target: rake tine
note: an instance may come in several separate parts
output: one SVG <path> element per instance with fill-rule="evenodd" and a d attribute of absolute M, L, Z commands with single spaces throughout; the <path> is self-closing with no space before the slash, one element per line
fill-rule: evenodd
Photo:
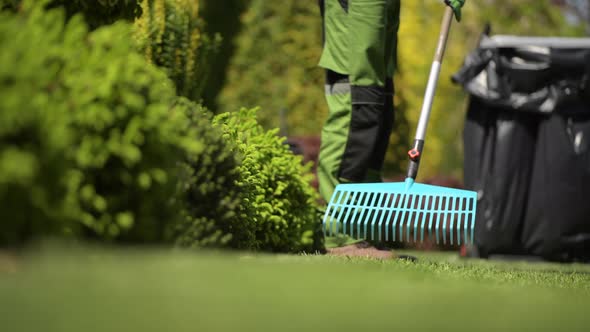
<path fill-rule="evenodd" d="M 323 230 L 325 236 L 326 232 L 326 224 L 328 227 L 328 235 L 332 237 L 332 229 L 331 231 L 332 225 L 332 221 L 334 217 L 332 213 L 331 212 L 334 208 L 334 204 L 336 200 L 339 196 L 338 191 L 335 191 L 326 210 L 324 214 L 323 221 L 324 225 Z M 328 224 L 328 219 L 330 219 L 330 221 Z"/>
<path fill-rule="evenodd" d="M 433 217 L 434 212 L 429 208 L 429 214 L 428 231 L 428 235 L 430 236 L 432 235 L 432 231 Z M 434 208 L 435 199 L 432 195 L 429 199 L 430 203 L 432 204 L 432 208 Z M 422 231 L 422 242 L 424 233 L 423 235 L 424 228 Z"/>
<path fill-rule="evenodd" d="M 463 218 L 463 206 L 464 198 L 460 198 L 459 201 L 459 219 L 457 222 L 457 239 L 458 245 L 461 245 L 461 222 Z"/>
<path fill-rule="evenodd" d="M 339 229 L 342 222 L 343 232 L 344 233 L 345 233 L 346 223 L 351 210 L 353 210 L 353 207 L 351 206 L 351 202 L 354 202 L 354 197 L 350 201 L 351 197 L 351 193 L 350 191 L 346 191 L 345 193 L 346 195 L 342 197 L 341 206 L 342 204 L 342 209 L 338 216 L 339 218 L 338 222 L 336 224 L 336 234 L 337 234 L 341 233 Z"/>
<path fill-rule="evenodd" d="M 448 197 L 446 199 L 447 206 L 445 212 L 444 210 L 443 218 L 444 222 L 443 223 L 443 233 L 442 231 L 443 244 L 446 244 L 446 237 L 447 221 L 448 215 L 450 211 L 451 199 L 452 198 Z"/>
<path fill-rule="evenodd" d="M 383 224 L 386 219 L 386 215 L 388 214 L 388 208 L 386 208 L 386 205 L 388 201 L 390 195 L 386 193 L 385 192 L 383 196 L 382 207 L 384 210 L 380 217 L 379 221 L 377 226 L 378 230 L 377 240 L 381 241 L 382 239 L 382 232 Z"/>
<path fill-rule="evenodd" d="M 350 221 L 348 225 L 349 230 L 348 234 L 352 237 L 354 237 L 354 226 L 359 216 L 362 212 L 363 211 L 362 206 L 364 199 L 364 192 L 358 192 L 355 198 L 355 202 L 358 201 L 358 203 L 354 203 L 354 208 L 352 213 L 349 219 L 348 220 Z M 346 231 L 343 233 L 347 234 Z"/>
<path fill-rule="evenodd" d="M 397 224 L 400 214 L 400 209 L 395 209 L 397 210 L 395 216 L 392 227 L 392 240 L 395 241 L 396 237 L 396 232 Z M 406 194 L 402 194 L 402 196 L 400 197 L 400 201 L 402 208 L 403 206 L 403 205 L 408 198 Z"/>
<path fill-rule="evenodd" d="M 408 212 L 410 208 L 413 201 L 414 196 L 408 194 L 405 206 L 402 211 L 402 216 L 399 225 L 399 241 L 402 242 L 403 240 L 403 226 L 407 224 L 406 215 L 406 214 L 410 214 Z"/>
<path fill-rule="evenodd" d="M 422 201 L 424 196 L 423 195 L 419 195 L 418 203 L 415 210 L 414 215 L 414 224 L 413 228 L 414 232 L 414 238 L 413 240 L 415 244 L 417 240 L 417 234 L 418 218 L 420 214 Z M 408 232 L 408 238 L 410 237 L 409 233 L 409 229 Z"/>
<path fill-rule="evenodd" d="M 380 195 L 378 193 L 374 193 L 371 198 L 371 202 L 369 203 L 368 210 L 369 211 L 367 217 L 365 217 L 363 222 L 364 234 L 365 239 L 367 236 L 367 225 L 369 221 L 369 219 L 374 219 L 374 214 L 376 211 L 375 205 L 374 205 L 376 200 L 379 200 L 376 198 Z"/>
<path fill-rule="evenodd" d="M 350 222 L 350 226 L 349 226 L 352 230 L 352 222 L 351 218 L 353 218 L 356 213 L 356 210 L 358 210 L 354 205 L 356 201 L 359 197 L 361 193 L 357 191 L 353 191 L 350 199 L 351 204 L 348 204 L 348 209 L 346 212 L 346 214 L 342 223 L 342 233 L 346 235 L 346 224 Z"/>
<path fill-rule="evenodd" d="M 383 210 L 383 209 L 387 195 L 387 193 L 379 193 L 381 198 L 381 200 L 378 206 L 380 207 L 378 215 L 379 216 L 379 220 L 377 224 L 379 228 L 380 229 L 383 218 L 385 214 Z M 375 240 L 375 224 L 376 218 L 374 218 L 372 223 L 371 224 L 371 240 Z M 381 241 L 380 237 L 378 240 Z M 379 235 L 381 234 L 379 231 Z"/>
<path fill-rule="evenodd" d="M 357 215 L 355 219 L 356 226 L 357 230 L 357 238 L 361 238 L 361 224 L 367 210 L 367 203 L 370 194 L 366 192 L 364 192 L 362 198 L 363 196 L 360 206 L 361 204 L 361 209 L 360 214 Z M 351 226 L 351 236 L 354 237 L 354 230 Z"/>
<path fill-rule="evenodd" d="M 470 223 L 471 229 L 471 243 L 473 243 L 473 231 L 475 228 L 475 209 L 473 208 L 471 210 L 471 225 Z M 475 198 L 472 198 L 471 200 L 472 206 L 475 207 Z"/>
<path fill-rule="evenodd" d="M 395 211 L 395 203 L 401 194 L 393 194 L 393 197 L 388 208 L 388 215 L 386 219 L 385 232 L 385 241 L 389 241 L 389 230 L 391 225 L 391 221 L 390 219 L 393 215 L 394 212 L 397 216 L 397 214 Z"/>
<path fill-rule="evenodd" d="M 453 245 L 454 240 L 453 236 L 454 228 L 454 217 L 455 213 L 453 212 L 449 212 L 450 225 L 449 229 L 450 235 L 450 245 Z M 454 209 L 456 205 L 456 198 L 450 198 L 451 202 L 452 200 L 451 207 L 451 211 L 454 211 Z"/>
<path fill-rule="evenodd" d="M 354 208 L 354 202 L 358 199 L 358 195 L 361 194 L 357 191 L 353 191 L 350 199 L 351 204 L 348 204 L 348 210 L 346 210 L 346 216 L 345 214 L 344 219 L 342 222 L 342 233 L 346 235 L 346 224 L 351 223 L 353 221 L 349 218 L 352 218 L 351 212 L 354 215 L 356 208 L 355 206 Z"/>
<path fill-rule="evenodd" d="M 436 231 L 436 243 L 439 244 L 439 230 L 440 220 L 440 216 L 442 212 L 441 206 L 442 204 L 442 198 L 439 197 L 438 200 L 438 205 L 436 211 L 437 211 L 435 231 Z"/>
<path fill-rule="evenodd" d="M 469 222 L 470 216 L 467 211 L 464 214 L 464 238 L 465 244 L 468 244 L 468 232 Z M 466 207 L 465 207 L 468 211 L 469 207 L 470 199 L 466 199 L 465 201 Z"/>
<path fill-rule="evenodd" d="M 328 215 L 330 215 L 329 219 L 328 230 L 329 235 L 332 236 L 333 234 L 333 228 L 334 220 L 336 220 L 337 222 L 338 215 L 340 212 L 336 206 L 332 206 L 333 213 L 327 213 L 330 211 L 330 207 L 328 207 L 328 210 L 324 216 L 325 222 L 324 220 L 325 223 L 328 222 Z"/>

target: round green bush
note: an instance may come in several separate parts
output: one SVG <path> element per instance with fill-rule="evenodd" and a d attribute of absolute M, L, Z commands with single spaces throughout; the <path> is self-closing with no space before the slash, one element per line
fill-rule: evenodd
<path fill-rule="evenodd" d="M 238 112 L 226 113 L 216 116 L 213 122 L 221 127 L 227 140 L 236 143 L 236 151 L 241 158 L 239 185 L 242 197 L 239 212 L 240 222 L 247 226 L 254 234 L 254 240 L 250 237 L 239 239 L 240 247 L 257 250 L 276 252 L 293 252 L 322 250 L 322 239 L 320 230 L 320 221 L 317 215 L 318 194 L 311 185 L 312 177 L 311 164 L 303 165 L 301 156 L 294 155 L 281 137 L 277 135 L 279 129 L 265 130 L 257 121 L 256 115 L 257 109 L 243 109 Z"/>

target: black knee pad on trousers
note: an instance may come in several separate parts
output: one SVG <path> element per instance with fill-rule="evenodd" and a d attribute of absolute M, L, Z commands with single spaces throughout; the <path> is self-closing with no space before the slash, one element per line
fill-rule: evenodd
<path fill-rule="evenodd" d="M 351 86 L 352 108 L 351 120 L 346 147 L 342 160 L 339 176 L 344 179 L 355 182 L 362 182 L 366 175 L 379 139 L 379 136 L 385 108 L 385 91 L 384 87 L 376 86 Z"/>

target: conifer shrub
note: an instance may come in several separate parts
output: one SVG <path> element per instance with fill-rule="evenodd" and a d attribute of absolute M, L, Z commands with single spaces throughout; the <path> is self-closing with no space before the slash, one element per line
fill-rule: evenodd
<path fill-rule="evenodd" d="M 135 22 L 135 34 L 138 46 L 148 61 L 162 67 L 175 84 L 178 95 L 186 97 L 194 101 L 199 101 L 209 72 L 209 64 L 220 43 L 220 37 L 216 36 L 212 38 L 203 32 L 205 23 L 199 16 L 200 0 L 141 0 L 141 15 Z"/>
<path fill-rule="evenodd" d="M 181 221 L 172 226 L 170 236 L 177 245 L 183 247 L 224 247 L 249 249 L 254 241 L 254 233 L 251 224 L 240 219 L 238 214 L 241 202 L 241 193 L 238 186 L 240 176 L 239 169 L 240 161 L 234 152 L 233 143 L 224 138 L 220 129 L 212 125 L 212 116 L 210 111 L 198 104 L 181 97 L 175 104 L 174 109 L 185 113 L 191 119 L 189 134 L 194 139 L 202 142 L 204 149 L 196 153 L 189 153 L 180 164 L 179 200 L 183 203 L 182 213 L 183 217 Z"/>
<path fill-rule="evenodd" d="M 225 113 L 216 116 L 213 122 L 222 129 L 224 138 L 235 143 L 235 148 L 242 161 L 239 167 L 240 178 L 238 183 L 242 197 L 239 212 L 240 222 L 248 225 L 254 233 L 254 243 L 250 237 L 244 239 L 242 246 L 257 250 L 276 252 L 293 252 L 322 250 L 321 237 L 317 237 L 320 221 L 317 215 L 317 193 L 311 185 L 311 164 L 302 165 L 302 156 L 295 156 L 284 143 L 284 139 L 277 135 L 279 129 L 265 130 L 257 121 L 256 115 L 257 109 L 242 109 L 238 112 Z"/>

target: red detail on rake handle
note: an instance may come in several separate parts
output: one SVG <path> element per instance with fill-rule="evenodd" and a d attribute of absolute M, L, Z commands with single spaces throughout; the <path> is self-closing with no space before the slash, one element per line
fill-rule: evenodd
<path fill-rule="evenodd" d="M 419 150 L 415 148 L 408 151 L 408 155 L 410 159 L 410 160 L 414 161 L 418 161 L 420 157 L 420 151 L 417 151 Z"/>

